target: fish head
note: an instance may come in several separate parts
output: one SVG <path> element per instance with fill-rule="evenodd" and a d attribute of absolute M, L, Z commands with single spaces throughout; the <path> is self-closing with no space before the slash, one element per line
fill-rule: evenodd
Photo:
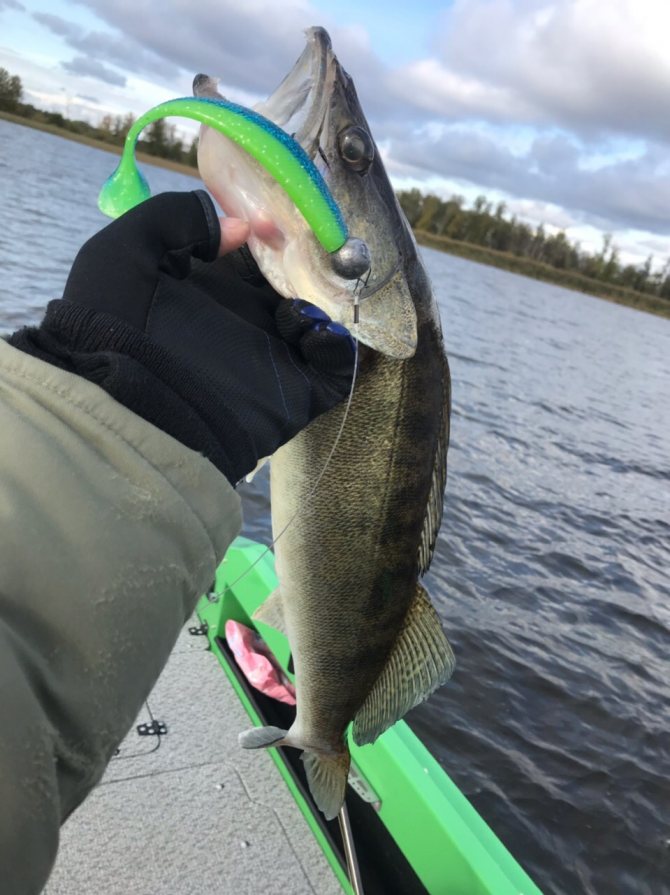
<path fill-rule="evenodd" d="M 336 58 L 327 31 L 319 27 L 308 29 L 305 50 L 274 93 L 253 109 L 294 137 L 321 173 L 339 207 L 351 237 L 339 252 L 329 253 L 322 249 L 304 218 L 283 189 L 248 153 L 217 131 L 202 127 L 197 160 L 201 177 L 226 213 L 250 221 L 249 247 L 262 273 L 277 292 L 286 297 L 300 297 L 318 306 L 334 320 L 346 326 L 362 343 L 389 357 L 404 359 L 413 356 L 417 342 L 417 312 L 407 276 L 417 256 L 412 234 L 397 201 L 358 98 L 354 83 Z M 196 96 L 219 96 L 214 79 L 199 74 L 193 83 Z M 367 271 L 361 263 L 361 243 L 367 247 Z"/>

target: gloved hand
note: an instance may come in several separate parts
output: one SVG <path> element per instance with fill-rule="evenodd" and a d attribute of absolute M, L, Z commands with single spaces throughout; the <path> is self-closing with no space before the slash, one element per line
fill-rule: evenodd
<path fill-rule="evenodd" d="M 163 194 L 146 201 L 104 228 L 82 247 L 72 267 L 62 300 L 50 302 L 41 327 L 22 330 L 9 338 L 16 347 L 94 381 L 130 409 L 210 459 L 234 484 L 318 415 L 334 406 L 348 394 L 354 369 L 355 345 L 345 329 L 310 304 L 280 298 L 263 278 L 246 248 L 217 258 L 219 252 L 238 248 L 248 235 L 247 224 L 224 220 L 222 228 L 208 194 L 201 192 Z"/>

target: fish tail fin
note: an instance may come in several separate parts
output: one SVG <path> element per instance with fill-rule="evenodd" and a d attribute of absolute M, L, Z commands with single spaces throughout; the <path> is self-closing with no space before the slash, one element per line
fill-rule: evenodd
<path fill-rule="evenodd" d="M 289 745 L 284 741 L 289 731 L 268 725 L 267 727 L 253 728 L 243 732 L 238 735 L 239 745 L 246 749 L 253 749 L 284 745 Z"/>
<path fill-rule="evenodd" d="M 350 755 L 349 750 L 345 748 L 342 752 L 328 754 L 305 751 L 302 755 L 310 791 L 318 807 L 322 812 L 327 820 L 335 819 L 340 810 L 344 801 L 350 763 Z"/>
<path fill-rule="evenodd" d="M 310 791 L 318 808 L 322 811 L 328 821 L 336 817 L 344 801 L 350 763 L 350 752 L 345 746 L 341 751 L 334 753 L 317 752 L 308 750 L 304 751 L 302 755 Z M 289 731 L 277 727 L 267 726 L 248 730 L 239 734 L 239 744 L 246 749 L 255 749 L 268 747 L 291 746 L 298 748 L 304 747 L 298 738 L 292 737 Z"/>

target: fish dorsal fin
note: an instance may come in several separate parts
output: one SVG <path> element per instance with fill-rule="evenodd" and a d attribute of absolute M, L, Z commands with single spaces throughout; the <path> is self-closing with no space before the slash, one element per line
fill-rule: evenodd
<path fill-rule="evenodd" d="M 443 398 L 439 426 L 439 432 L 430 491 L 419 544 L 417 560 L 420 574 L 425 574 L 431 563 L 435 545 L 442 518 L 443 510 L 444 493 L 447 476 L 447 452 L 449 443 L 450 431 L 451 397 L 451 383 L 448 363 L 445 356 L 443 375 Z"/>
<path fill-rule="evenodd" d="M 261 622 L 273 628 L 286 636 L 287 634 L 283 608 L 283 599 L 279 587 L 272 592 L 256 610 L 253 614 L 253 619 Z"/>
<path fill-rule="evenodd" d="M 416 593 L 386 665 L 355 717 L 353 725 L 353 739 L 359 745 L 371 743 L 383 732 L 448 680 L 454 669 L 455 659 L 450 646 L 442 630 L 439 618 L 424 588 L 418 583 Z"/>

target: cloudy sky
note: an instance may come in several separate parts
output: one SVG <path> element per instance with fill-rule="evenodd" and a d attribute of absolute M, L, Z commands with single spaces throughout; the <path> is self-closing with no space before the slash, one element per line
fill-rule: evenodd
<path fill-rule="evenodd" d="M 339 59 L 352 75 L 396 186 L 416 186 L 448 196 L 456 191 L 470 199 L 482 192 L 530 222 L 561 228 L 588 248 L 599 249 L 603 232 L 612 232 L 624 260 L 639 262 L 652 252 L 660 265 L 670 254 L 670 0 L 384 0 L 87 0 L 0 0 L 0 65 L 21 77 L 28 101 L 96 122 L 105 112 L 139 114 L 158 101 L 190 93 L 192 76 L 201 70 L 220 77 L 224 94 L 248 105 L 271 92 L 301 52 L 304 28 L 317 23 L 328 27 Z"/>

